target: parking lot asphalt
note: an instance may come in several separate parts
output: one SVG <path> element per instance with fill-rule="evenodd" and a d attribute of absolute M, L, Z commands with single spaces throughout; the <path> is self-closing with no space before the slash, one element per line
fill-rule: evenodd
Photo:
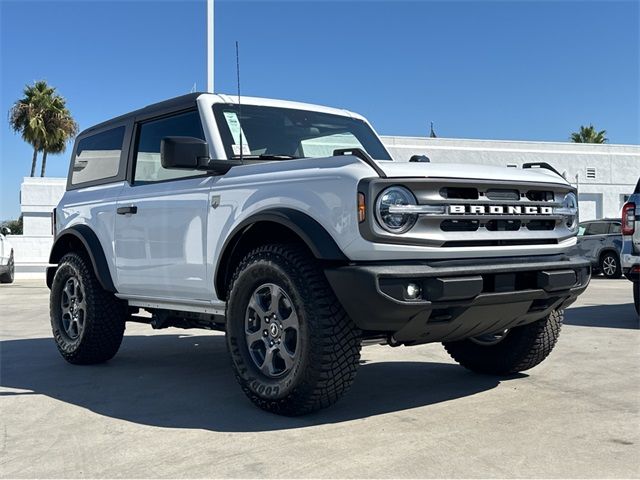
<path fill-rule="evenodd" d="M 12 477 L 387 477 L 477 477 L 636 478 L 640 476 L 640 336 L 628 280 L 595 279 L 580 300 L 568 310 L 559 343 L 547 361 L 527 372 L 507 379 L 473 374 L 456 365 L 438 344 L 407 348 L 364 346 L 360 371 L 353 389 L 335 407 L 302 418 L 285 418 L 259 411 L 248 402 L 233 378 L 222 333 L 172 329 L 156 331 L 145 325 L 129 324 L 119 355 L 106 364 L 86 367 L 67 365 L 57 353 L 49 330 L 48 291 L 41 281 L 24 281 L 0 286 L 0 477 Z"/>

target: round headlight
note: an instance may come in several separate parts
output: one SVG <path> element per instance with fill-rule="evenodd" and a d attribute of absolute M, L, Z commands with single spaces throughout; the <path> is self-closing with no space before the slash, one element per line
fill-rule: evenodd
<path fill-rule="evenodd" d="M 572 192 L 568 192 L 565 196 L 563 200 L 563 209 L 565 213 L 566 225 L 570 230 L 574 230 L 577 228 L 579 219 L 578 218 L 578 203 L 576 195 Z"/>
<path fill-rule="evenodd" d="M 416 200 L 412 193 L 406 188 L 399 186 L 392 186 L 381 192 L 376 201 L 376 217 L 381 227 L 390 232 L 398 234 L 403 233 L 412 228 L 417 219 L 417 214 L 402 212 L 402 207 L 413 206 L 417 204 Z"/>

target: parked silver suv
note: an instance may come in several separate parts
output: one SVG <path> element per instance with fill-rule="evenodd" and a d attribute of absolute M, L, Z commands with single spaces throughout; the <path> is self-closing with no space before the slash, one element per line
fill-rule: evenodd
<path fill-rule="evenodd" d="M 622 246 L 622 240 L 621 221 L 618 219 L 603 219 L 580 223 L 578 234 L 577 247 L 580 254 L 591 261 L 594 274 L 601 273 L 608 278 L 620 278 L 622 275 L 622 270 L 620 258 L 620 253 Z"/>

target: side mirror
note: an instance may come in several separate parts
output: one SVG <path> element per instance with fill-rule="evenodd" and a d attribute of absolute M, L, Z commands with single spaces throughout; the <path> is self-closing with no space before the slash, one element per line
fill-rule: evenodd
<path fill-rule="evenodd" d="M 11 229 L 5 226 L 1 228 L 1 233 L 4 235 L 10 235 L 11 233 Z"/>
<path fill-rule="evenodd" d="M 207 143 L 203 140 L 192 137 L 179 137 L 166 137 L 162 138 L 160 152 L 162 167 L 169 169 L 198 169 L 201 165 L 206 164 L 209 160 L 209 152 Z"/>
<path fill-rule="evenodd" d="M 218 175 L 222 175 L 226 173 L 234 166 L 242 165 L 242 162 L 233 160 L 212 160 L 209 156 L 209 150 L 206 141 L 192 137 L 186 137 L 172 136 L 162 138 L 160 150 L 161 164 L 164 168 L 173 169 L 203 170 Z"/>
<path fill-rule="evenodd" d="M 409 160 L 409 162 L 415 162 L 426 163 L 430 163 L 430 158 L 424 155 L 413 155 Z"/>

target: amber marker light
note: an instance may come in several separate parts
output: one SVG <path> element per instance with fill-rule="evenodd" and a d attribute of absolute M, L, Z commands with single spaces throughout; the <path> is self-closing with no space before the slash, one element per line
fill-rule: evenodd
<path fill-rule="evenodd" d="M 358 193 L 358 219 L 359 223 L 361 223 L 365 221 L 366 216 L 365 195 L 362 193 Z"/>

